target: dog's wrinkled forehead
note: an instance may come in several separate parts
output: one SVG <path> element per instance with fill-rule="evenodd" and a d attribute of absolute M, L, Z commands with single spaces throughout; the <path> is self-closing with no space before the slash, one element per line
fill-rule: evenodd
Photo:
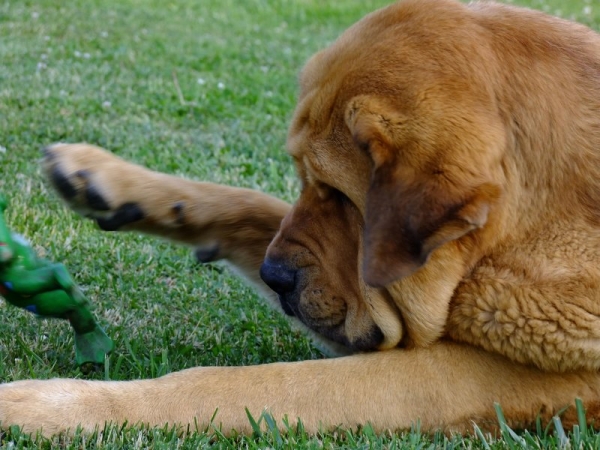
<path fill-rule="evenodd" d="M 410 156 L 404 141 L 418 144 L 420 159 L 404 161 L 410 166 L 419 169 L 426 163 L 435 164 L 436 145 L 448 137 L 443 135 L 445 126 L 455 120 L 444 112 L 455 102 L 467 104 L 471 101 L 467 93 L 474 92 L 470 56 L 475 57 L 477 46 L 472 48 L 473 32 L 460 5 L 434 2 L 425 10 L 415 2 L 401 2 L 371 14 L 351 27 L 330 46 L 312 57 L 301 72 L 298 104 L 290 126 L 287 147 L 296 162 L 301 179 L 312 186 L 326 185 L 348 196 L 364 215 L 366 201 L 365 197 L 377 154 L 369 153 L 360 138 L 365 130 L 375 145 L 382 134 L 373 132 L 374 124 L 386 134 L 386 146 L 405 158 Z M 352 107 L 370 115 L 368 120 L 353 120 Z M 443 30 L 450 27 L 453 31 L 451 40 Z M 484 97 L 490 93 L 478 93 Z"/>
<path fill-rule="evenodd" d="M 367 154 L 356 148 L 351 135 L 344 123 L 343 118 L 332 112 L 332 106 L 335 102 L 335 95 L 327 89 L 313 91 L 304 97 L 297 107 L 288 136 L 287 147 L 289 153 L 294 159 L 302 184 L 313 186 L 318 190 L 335 189 L 341 192 L 353 201 L 360 211 L 364 213 L 365 193 L 368 186 L 371 162 Z"/>
<path fill-rule="evenodd" d="M 332 188 L 344 193 L 364 214 L 365 196 L 368 186 L 372 163 L 368 154 L 357 147 L 352 135 L 345 122 L 345 110 L 349 101 L 360 88 L 353 82 L 348 82 L 359 78 L 350 76 L 345 70 L 333 70 L 329 63 L 342 64 L 347 55 L 338 51 L 336 47 L 331 47 L 318 53 L 310 59 L 301 73 L 299 98 L 289 130 L 287 144 L 288 153 L 294 158 L 299 176 L 303 183 L 318 188 Z"/>
<path fill-rule="evenodd" d="M 300 75 L 298 103 L 289 129 L 287 151 L 294 157 L 301 181 L 312 186 L 326 185 L 340 191 L 353 201 L 360 211 L 364 214 L 365 198 L 373 165 L 370 155 L 358 145 L 347 124 L 347 109 L 354 98 L 365 95 L 396 99 L 400 106 L 403 102 L 403 81 L 399 77 L 397 69 L 405 51 L 389 45 L 390 33 L 394 34 L 389 22 L 389 13 L 384 10 L 371 15 L 351 27 L 332 45 L 314 55 L 306 64 Z"/>

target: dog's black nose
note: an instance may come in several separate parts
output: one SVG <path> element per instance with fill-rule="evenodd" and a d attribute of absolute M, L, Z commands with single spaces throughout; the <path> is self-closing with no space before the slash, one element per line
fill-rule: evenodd
<path fill-rule="evenodd" d="M 296 271 L 289 268 L 280 262 L 266 258 L 260 268 L 260 277 L 271 289 L 281 296 L 294 290 L 295 286 L 295 279 Z"/>

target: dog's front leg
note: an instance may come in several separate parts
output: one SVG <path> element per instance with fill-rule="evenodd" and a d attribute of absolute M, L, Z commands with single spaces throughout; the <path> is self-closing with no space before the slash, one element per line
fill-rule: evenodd
<path fill-rule="evenodd" d="M 257 420 L 264 411 L 270 413 L 281 428 L 285 428 L 283 419 L 286 415 L 292 427 L 300 419 L 307 431 L 330 430 L 339 426 L 346 428 L 369 423 L 378 431 L 408 429 L 419 421 L 422 430 L 470 431 L 475 423 L 486 429 L 498 427 L 493 402 L 500 402 L 509 426 L 524 427 L 533 426 L 539 413 L 545 421 L 580 397 L 588 409 L 588 421 L 598 420 L 597 405 L 600 388 L 600 378 L 596 371 L 559 374 L 546 373 L 472 347 L 448 343 L 437 343 L 430 347 L 363 354 L 334 359 L 240 367 L 193 368 L 150 380 L 115 382 L 73 380 L 25 381 L 0 385 L 0 426 L 19 425 L 29 432 L 41 429 L 47 435 L 66 430 L 74 431 L 78 426 L 90 431 L 110 423 L 146 424 L 152 426 L 173 425 L 200 431 L 215 425 L 227 434 L 233 431 L 251 434 L 252 428 L 245 409 Z M 577 423 L 577 411 L 572 405 L 562 418 L 565 426 Z"/>
<path fill-rule="evenodd" d="M 101 229 L 109 231 L 139 231 L 194 246 L 196 256 L 202 263 L 223 259 L 228 261 L 246 277 L 260 286 L 264 286 L 257 275 L 268 245 L 277 232 L 281 221 L 290 209 L 290 205 L 269 195 L 252 190 L 211 183 L 193 181 L 153 171 L 125 161 L 103 149 L 85 144 L 56 144 L 44 149 L 43 168 L 52 185 L 70 207 L 84 216 L 94 219 Z"/>

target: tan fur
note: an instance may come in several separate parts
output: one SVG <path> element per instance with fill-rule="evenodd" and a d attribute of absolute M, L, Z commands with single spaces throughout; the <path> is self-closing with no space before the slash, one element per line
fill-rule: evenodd
<path fill-rule="evenodd" d="M 250 431 L 244 408 L 256 415 L 266 409 L 277 417 L 301 418 L 309 430 L 370 423 L 378 430 L 407 428 L 419 419 L 426 430 L 467 431 L 474 420 L 482 427 L 494 427 L 493 402 L 501 403 L 510 425 L 531 426 L 539 413 L 546 419 L 578 397 L 584 399 L 590 421 L 600 420 L 600 57 L 600 37 L 583 26 L 527 10 L 490 3 L 461 4 L 450 0 L 406 0 L 367 16 L 307 63 L 301 75 L 298 105 L 290 127 L 288 149 L 295 161 L 304 189 L 293 207 L 262 193 L 172 177 L 129 164 L 100 149 L 82 144 L 52 146 L 44 164 L 49 175 L 59 170 L 77 191 L 67 202 L 92 218 L 110 217 L 123 204 L 137 204 L 145 217 L 120 229 L 138 230 L 214 251 L 213 259 L 226 259 L 258 286 L 261 260 L 293 271 L 295 287 L 279 299 L 331 349 L 380 350 L 336 359 L 235 368 L 196 368 L 152 380 L 110 383 L 63 380 L 17 382 L 0 386 L 0 421 L 52 433 L 79 425 L 91 430 L 107 421 L 206 425 L 218 407 L 215 422 L 226 430 Z M 110 211 L 90 210 L 85 193 L 91 185 L 109 203 Z M 576 421 L 572 408 L 565 417 L 566 424 Z"/>

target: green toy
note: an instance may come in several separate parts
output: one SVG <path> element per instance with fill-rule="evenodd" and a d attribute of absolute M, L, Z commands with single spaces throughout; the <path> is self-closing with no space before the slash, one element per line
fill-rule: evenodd
<path fill-rule="evenodd" d="M 64 265 L 52 263 L 37 256 L 27 241 L 21 236 L 10 231 L 4 220 L 4 212 L 7 206 L 7 200 L 0 193 L 0 295 L 10 303 L 40 316 L 65 319 L 69 321 L 74 330 L 76 363 L 80 365 L 87 363 L 103 363 L 106 354 L 113 350 L 114 345 L 112 341 L 98 325 L 88 308 L 88 301 L 74 282 Z"/>

